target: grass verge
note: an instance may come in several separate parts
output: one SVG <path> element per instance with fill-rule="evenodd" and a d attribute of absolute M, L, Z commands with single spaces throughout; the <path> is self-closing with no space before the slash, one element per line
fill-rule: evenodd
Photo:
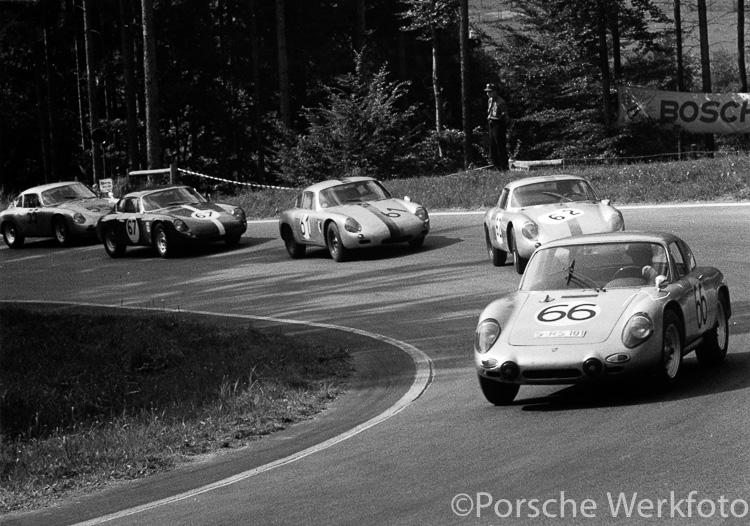
<path fill-rule="evenodd" d="M 0 446 L 0 511 L 43 507 L 78 491 L 95 489 L 113 481 L 138 478 L 167 469 L 196 455 L 241 446 L 317 413 L 345 389 L 353 367 L 347 349 L 321 347 L 267 331 L 260 332 L 249 326 L 213 324 L 187 314 L 123 312 L 105 314 L 90 312 L 59 312 L 0 305 L 0 418 L 2 422 L 2 442 Z"/>

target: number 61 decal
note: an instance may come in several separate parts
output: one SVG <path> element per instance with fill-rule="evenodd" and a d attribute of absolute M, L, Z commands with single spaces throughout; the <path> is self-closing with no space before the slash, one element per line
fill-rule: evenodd
<path fill-rule="evenodd" d="M 538 322 L 556 325 L 568 325 L 583 322 L 591 319 L 600 314 L 601 310 L 599 306 L 591 303 L 568 303 L 564 304 L 557 304 L 546 307 L 537 313 L 536 318 Z"/>

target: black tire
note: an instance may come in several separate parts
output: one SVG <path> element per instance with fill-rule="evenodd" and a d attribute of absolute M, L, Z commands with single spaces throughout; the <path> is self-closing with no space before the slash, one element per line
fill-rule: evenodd
<path fill-rule="evenodd" d="M 514 258 L 514 267 L 518 274 L 523 274 L 524 271 L 528 262 L 528 259 L 521 257 L 518 251 L 516 242 L 515 237 L 515 232 L 512 228 L 509 234 L 509 248 L 512 250 Z"/>
<path fill-rule="evenodd" d="M 668 389 L 672 387 L 678 382 L 682 368 L 682 331 L 681 324 L 677 315 L 671 309 L 664 312 L 661 356 L 658 367 L 656 372 L 657 380 L 660 386 Z"/>
<path fill-rule="evenodd" d="M 426 237 L 426 235 L 424 235 L 417 238 L 413 239 L 408 242 L 409 247 L 416 250 L 420 249 L 423 245 Z"/>
<path fill-rule="evenodd" d="M 285 247 L 289 255 L 293 259 L 298 259 L 302 258 L 305 254 L 306 250 L 306 245 L 298 243 L 294 238 L 294 234 L 289 230 L 285 231 L 284 239 Z"/>
<path fill-rule="evenodd" d="M 234 235 L 226 238 L 225 240 L 225 244 L 229 247 L 236 247 L 240 242 L 241 238 L 241 234 L 239 235 Z"/>
<path fill-rule="evenodd" d="M 64 218 L 60 217 L 57 217 L 53 219 L 52 225 L 53 227 L 54 236 L 58 244 L 62 246 L 66 246 L 70 245 L 71 241 L 71 236 L 66 222 Z"/>
<path fill-rule="evenodd" d="M 126 245 L 119 242 L 114 228 L 108 227 L 103 231 L 103 242 L 105 250 L 111 258 L 118 258 L 123 256 L 126 250 Z"/>
<path fill-rule="evenodd" d="M 2 230 L 4 240 L 6 244 L 9 248 L 20 248 L 24 244 L 25 238 L 24 236 L 19 234 L 17 230 L 16 226 L 13 222 L 9 221 L 4 224 Z"/>
<path fill-rule="evenodd" d="M 155 227 L 153 235 L 153 244 L 159 256 L 163 258 L 171 258 L 175 253 L 175 249 L 173 246 L 171 237 L 164 225 L 160 224 Z"/>
<path fill-rule="evenodd" d="M 507 405 L 511 404 L 516 396 L 520 388 L 520 384 L 515 384 L 493 381 L 478 374 L 479 383 L 482 391 L 486 399 L 491 403 L 498 406 Z"/>
<path fill-rule="evenodd" d="M 719 299 L 717 303 L 717 326 L 712 329 L 705 335 L 703 343 L 696 350 L 696 357 L 700 364 L 704 366 L 714 366 L 722 362 L 726 356 L 728 349 L 728 337 L 729 331 L 728 319 L 726 315 L 726 311 L 723 300 Z"/>
<path fill-rule="evenodd" d="M 329 252 L 333 260 L 337 262 L 342 262 L 347 260 L 348 256 L 348 251 L 343 244 L 338 227 L 335 222 L 331 222 L 326 230 L 326 239 Z"/>
<path fill-rule="evenodd" d="M 507 259 L 507 252 L 501 249 L 495 248 L 492 244 L 490 238 L 489 232 L 486 227 L 485 230 L 486 247 L 491 263 L 495 266 L 501 266 L 505 264 Z"/>

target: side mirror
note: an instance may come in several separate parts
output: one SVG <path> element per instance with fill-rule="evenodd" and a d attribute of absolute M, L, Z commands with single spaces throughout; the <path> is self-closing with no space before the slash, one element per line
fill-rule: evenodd
<path fill-rule="evenodd" d="M 663 275 L 660 275 L 655 278 L 655 284 L 658 290 L 660 290 L 666 288 L 667 284 L 667 277 Z"/>

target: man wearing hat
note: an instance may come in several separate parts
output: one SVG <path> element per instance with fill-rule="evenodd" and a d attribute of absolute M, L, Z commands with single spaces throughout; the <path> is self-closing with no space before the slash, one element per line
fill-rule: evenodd
<path fill-rule="evenodd" d="M 496 169 L 505 171 L 509 169 L 509 162 L 506 142 L 507 126 L 509 122 L 509 118 L 507 104 L 498 94 L 498 86 L 493 83 L 488 83 L 484 91 L 488 94 L 488 116 L 489 142 L 490 158 L 493 165 Z"/>

